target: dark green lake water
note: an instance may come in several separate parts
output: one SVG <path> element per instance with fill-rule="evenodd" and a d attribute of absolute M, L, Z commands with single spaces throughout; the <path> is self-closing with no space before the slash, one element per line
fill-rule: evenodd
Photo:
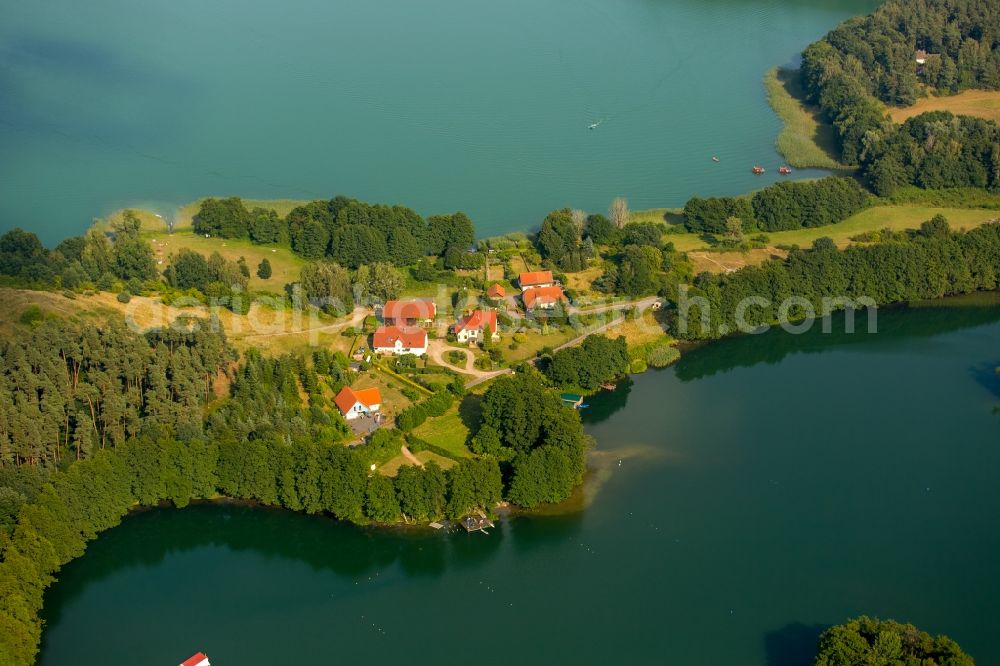
<path fill-rule="evenodd" d="M 360 529 L 322 518 L 240 506 L 214 505 L 143 513 L 100 537 L 82 558 L 68 565 L 47 597 L 42 666 L 97 666 L 114 654 L 116 663 L 153 666 L 176 663 L 196 650 L 205 650 L 217 666 L 322 665 L 334 663 L 652 663 L 685 666 L 792 666 L 809 663 L 820 628 L 863 612 L 892 617 L 954 636 L 982 664 L 1000 663 L 995 631 L 1000 515 L 1000 376 L 1000 307 L 951 307 L 882 311 L 877 335 L 772 334 L 729 340 L 689 353 L 676 368 L 641 375 L 612 394 L 592 399 L 586 420 L 605 462 L 603 483 L 589 506 L 579 514 L 507 520 L 488 536 Z"/>
<path fill-rule="evenodd" d="M 374 201 L 405 203 L 426 214 L 462 209 L 471 214 L 483 236 L 533 227 L 550 210 L 567 205 L 603 212 L 613 197 L 626 195 L 634 208 L 682 205 L 690 196 L 745 192 L 774 180 L 781 159 L 772 147 L 780 124 L 767 105 L 761 81 L 769 67 L 794 62 L 802 48 L 849 16 L 867 13 L 876 0 L 514 0 L 498 3 L 457 0 L 296 0 L 288 3 L 257 0 L 175 0 L 157 3 L 128 0 L 6 0 L 0 32 L 0 231 L 17 225 L 36 231 L 50 244 L 86 228 L 93 218 L 123 206 L 146 206 L 170 216 L 178 205 L 209 194 L 264 198 L 325 198 L 342 193 Z M 763 179 L 749 174 L 757 162 L 770 169 Z M 598 131 L 586 127 L 604 119 Z"/>

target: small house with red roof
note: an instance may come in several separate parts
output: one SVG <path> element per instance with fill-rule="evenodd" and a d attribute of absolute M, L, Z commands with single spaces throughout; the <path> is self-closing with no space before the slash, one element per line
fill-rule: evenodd
<path fill-rule="evenodd" d="M 527 289 L 522 293 L 522 297 L 526 310 L 552 310 L 563 301 L 567 300 L 564 291 L 559 285 Z"/>
<path fill-rule="evenodd" d="M 413 326 L 432 326 L 436 317 L 436 306 L 433 300 L 427 299 L 413 299 L 411 300 L 391 300 L 386 302 L 382 308 L 382 319 L 384 324 L 402 327 Z"/>
<path fill-rule="evenodd" d="M 362 416 L 376 414 L 381 408 L 382 399 L 378 387 L 356 390 L 346 386 L 335 397 L 335 403 L 345 419 L 352 420 Z"/>
<path fill-rule="evenodd" d="M 489 287 L 486 293 L 489 299 L 498 300 L 502 299 L 506 297 L 506 292 L 504 288 L 499 284 L 494 284 Z"/>
<path fill-rule="evenodd" d="M 210 666 L 210 663 L 206 655 L 200 652 L 181 663 L 180 666 Z"/>
<path fill-rule="evenodd" d="M 491 333 L 491 340 L 499 339 L 499 332 L 497 322 L 497 315 L 496 311 L 475 310 L 453 326 L 452 330 L 455 334 L 458 342 L 463 343 L 481 341 L 485 338 L 487 328 Z"/>
<path fill-rule="evenodd" d="M 376 353 L 401 355 L 406 354 L 422 355 L 426 353 L 428 336 L 424 329 L 417 327 L 402 327 L 391 325 L 381 327 L 376 330 L 373 336 L 372 348 Z"/>
<path fill-rule="evenodd" d="M 522 292 L 534 288 L 541 288 L 552 287 L 555 283 L 553 276 L 552 271 L 538 271 L 536 272 L 525 272 L 519 274 L 518 282 Z"/>

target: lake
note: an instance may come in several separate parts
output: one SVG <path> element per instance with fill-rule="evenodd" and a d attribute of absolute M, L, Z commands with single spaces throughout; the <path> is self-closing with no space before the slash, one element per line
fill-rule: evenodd
<path fill-rule="evenodd" d="M 256 0 L 177 0 L 161 3 L 112 0 L 26 2 L 6 2 L 0 37 L 0 232 L 16 225 L 36 231 L 48 245 L 84 230 L 93 219 L 125 206 L 142 206 L 171 217 L 179 205 L 209 195 L 302 199 L 325 198 L 341 193 L 377 202 L 409 204 L 425 215 L 462 209 L 474 217 L 480 236 L 530 229 L 552 209 L 569 206 L 604 212 L 614 196 L 627 196 L 633 209 L 680 206 L 693 195 L 739 194 L 774 181 L 782 161 L 772 145 L 781 125 L 768 106 L 761 81 L 769 67 L 795 63 L 801 49 L 850 16 L 866 13 L 879 4 L 873 0 L 516 0 L 500 3 L 459 0 L 301 0 L 281 3 Z M 749 171 L 758 162 L 769 174 L 756 178 Z"/>
<path fill-rule="evenodd" d="M 1000 585 L 997 566 L 1000 456 L 1000 298 L 974 307 L 982 298 L 879 312 L 879 333 L 789 335 L 783 332 L 726 340 L 689 353 L 672 369 L 644 374 L 593 400 L 584 414 L 604 465 L 592 477 L 593 500 L 585 510 L 565 515 L 506 520 L 488 535 L 356 528 L 323 518 L 236 505 L 207 505 L 144 512 L 98 538 L 82 558 L 67 565 L 46 598 L 42 666 L 98 666 L 112 654 L 120 664 L 174 664 L 199 649 L 220 666 L 318 665 L 362 660 L 366 663 L 664 663 L 682 666 L 793 666 L 810 664 L 819 630 L 861 613 L 890 617 L 953 636 L 982 664 L 999 663 L 994 592 Z"/>

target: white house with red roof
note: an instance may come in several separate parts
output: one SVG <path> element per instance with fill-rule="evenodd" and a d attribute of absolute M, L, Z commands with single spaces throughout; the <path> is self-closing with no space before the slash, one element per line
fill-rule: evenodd
<path fill-rule="evenodd" d="M 566 300 L 566 296 L 563 290 L 560 286 L 550 286 L 527 289 L 522 294 L 522 299 L 526 309 L 530 311 L 538 309 L 545 310 L 550 310 L 555 309 L 557 305 Z"/>
<path fill-rule="evenodd" d="M 406 354 L 422 355 L 426 353 L 428 336 L 426 331 L 418 327 L 383 326 L 376 330 L 373 337 L 372 348 L 376 353 L 401 355 Z"/>
<path fill-rule="evenodd" d="M 458 342 L 465 343 L 472 341 L 482 341 L 485 337 L 487 328 L 491 333 L 491 340 L 499 339 L 499 331 L 497 323 L 497 315 L 496 311 L 475 310 L 466 316 L 452 327 Z"/>
<path fill-rule="evenodd" d="M 413 299 L 411 300 L 390 300 L 383 305 L 381 315 L 384 324 L 402 327 L 413 326 L 432 326 L 436 317 L 436 305 L 432 299 Z"/>
<path fill-rule="evenodd" d="M 356 389 L 346 386 L 336 395 L 334 402 L 346 420 L 352 420 L 362 416 L 376 414 L 381 408 L 382 400 L 379 389 L 375 387 L 366 389 Z"/>
<path fill-rule="evenodd" d="M 181 663 L 180 666 L 211 666 L 207 656 L 200 652 Z"/>

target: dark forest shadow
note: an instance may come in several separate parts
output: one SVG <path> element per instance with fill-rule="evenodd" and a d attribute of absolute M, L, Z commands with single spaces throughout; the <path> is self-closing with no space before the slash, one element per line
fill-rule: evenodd
<path fill-rule="evenodd" d="M 463 423 L 471 432 L 475 433 L 478 429 L 480 424 L 482 411 L 481 405 L 482 401 L 482 395 L 471 394 L 464 397 L 459 405 L 458 410 L 459 416 Z"/>
<path fill-rule="evenodd" d="M 767 666 L 811 666 L 816 656 L 819 636 L 829 627 L 822 625 L 807 625 L 796 622 L 774 631 L 769 632 L 765 635 L 764 642 Z"/>

